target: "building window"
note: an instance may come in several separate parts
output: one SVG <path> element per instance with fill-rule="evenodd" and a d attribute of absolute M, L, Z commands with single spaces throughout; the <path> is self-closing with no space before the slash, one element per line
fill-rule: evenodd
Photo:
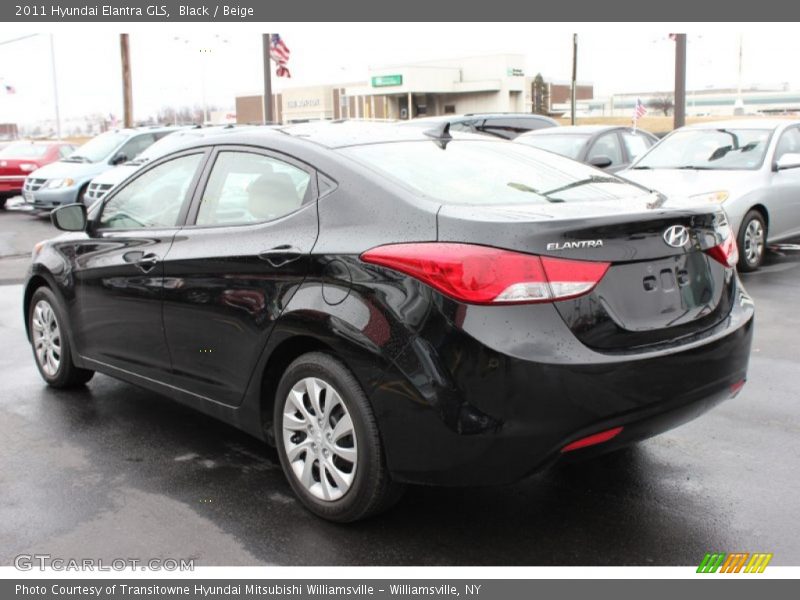
<path fill-rule="evenodd" d="M 455 105 L 449 104 L 451 105 L 445 105 L 444 108 L 444 114 L 455 114 L 456 110 L 455 109 Z"/>

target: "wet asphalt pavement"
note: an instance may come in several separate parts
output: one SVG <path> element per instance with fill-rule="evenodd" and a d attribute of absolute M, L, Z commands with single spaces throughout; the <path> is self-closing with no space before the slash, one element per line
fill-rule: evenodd
<path fill-rule="evenodd" d="M 363 523 L 344 526 L 329 524 L 310 515 L 295 501 L 278 465 L 276 453 L 242 433 L 152 393 L 98 374 L 83 391 L 61 392 L 48 389 L 39 377 L 23 333 L 20 285 L 0 285 L 0 565 L 10 565 L 17 554 L 45 553 L 64 558 L 170 557 L 196 559 L 196 565 L 697 565 L 707 551 L 772 552 L 775 565 L 800 565 L 800 339 L 800 251 L 772 257 L 764 270 L 743 278 L 757 304 L 757 325 L 748 385 L 740 395 L 690 424 L 636 446 L 589 462 L 554 468 L 510 487 L 458 489 L 413 488 L 393 511 Z"/>

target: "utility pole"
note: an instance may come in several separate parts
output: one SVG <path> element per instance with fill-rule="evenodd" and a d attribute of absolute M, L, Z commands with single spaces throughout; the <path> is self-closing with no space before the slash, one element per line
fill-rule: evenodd
<path fill-rule="evenodd" d="M 55 63 L 55 55 L 53 34 L 50 34 L 51 69 L 53 89 L 56 126 L 56 136 L 58 140 L 62 139 L 61 130 L 61 124 L 59 103 L 57 79 Z"/>
<path fill-rule="evenodd" d="M 686 97 L 686 76 L 687 34 L 678 32 L 675 36 L 675 76 L 674 99 L 674 129 L 685 126 Z"/>
<path fill-rule="evenodd" d="M 262 38 L 263 50 L 263 76 L 264 80 L 263 113 L 263 123 L 265 124 L 274 121 L 273 116 L 273 110 L 271 78 L 270 49 L 271 34 L 265 33 Z"/>
<path fill-rule="evenodd" d="M 738 66 L 737 89 L 737 95 L 734 107 L 734 115 L 744 115 L 744 104 L 742 94 L 742 84 L 743 62 L 743 35 L 739 32 L 738 39 Z"/>
<path fill-rule="evenodd" d="M 129 34 L 124 33 L 120 35 L 120 42 L 122 73 L 123 95 L 123 119 L 124 127 L 129 128 L 133 126 L 133 110 L 132 87 L 130 58 L 129 41 Z"/>
<path fill-rule="evenodd" d="M 573 36 L 573 51 L 572 70 L 571 93 L 571 125 L 576 125 L 576 98 L 577 64 L 578 35 L 575 33 Z"/>

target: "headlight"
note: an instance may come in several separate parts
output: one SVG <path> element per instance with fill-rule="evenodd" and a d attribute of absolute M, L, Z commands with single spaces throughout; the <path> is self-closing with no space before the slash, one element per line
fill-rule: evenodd
<path fill-rule="evenodd" d="M 19 165 L 20 170 L 24 172 L 29 172 L 34 170 L 38 168 L 38 165 L 37 165 L 33 163 L 23 163 Z"/>
<path fill-rule="evenodd" d="M 689 198 L 695 201 L 715 203 L 722 203 L 729 198 L 729 192 L 725 190 L 719 190 L 717 191 L 709 192 L 693 195 Z"/>
<path fill-rule="evenodd" d="M 74 180 L 67 178 L 62 179 L 53 179 L 49 180 L 43 187 L 47 189 L 55 189 L 65 187 L 69 187 L 74 184 Z"/>

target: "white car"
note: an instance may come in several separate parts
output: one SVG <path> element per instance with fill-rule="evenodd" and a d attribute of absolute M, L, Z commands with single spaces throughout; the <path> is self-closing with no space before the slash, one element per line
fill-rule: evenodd
<path fill-rule="evenodd" d="M 104 172 L 93 179 L 90 183 L 84 196 L 86 205 L 90 206 L 104 197 L 111 189 L 147 163 L 176 149 L 183 145 L 201 138 L 233 131 L 240 132 L 248 126 L 225 125 L 221 126 L 202 127 L 198 126 L 180 129 L 164 137 L 145 150 L 134 159 L 115 168 Z"/>
<path fill-rule="evenodd" d="M 772 119 L 754 119 L 704 123 L 680 128 L 664 138 L 619 175 L 670 197 L 683 197 L 692 203 L 703 202 L 722 204 L 737 235 L 740 271 L 756 270 L 763 262 L 766 246 L 800 236 L 800 121 Z"/>

